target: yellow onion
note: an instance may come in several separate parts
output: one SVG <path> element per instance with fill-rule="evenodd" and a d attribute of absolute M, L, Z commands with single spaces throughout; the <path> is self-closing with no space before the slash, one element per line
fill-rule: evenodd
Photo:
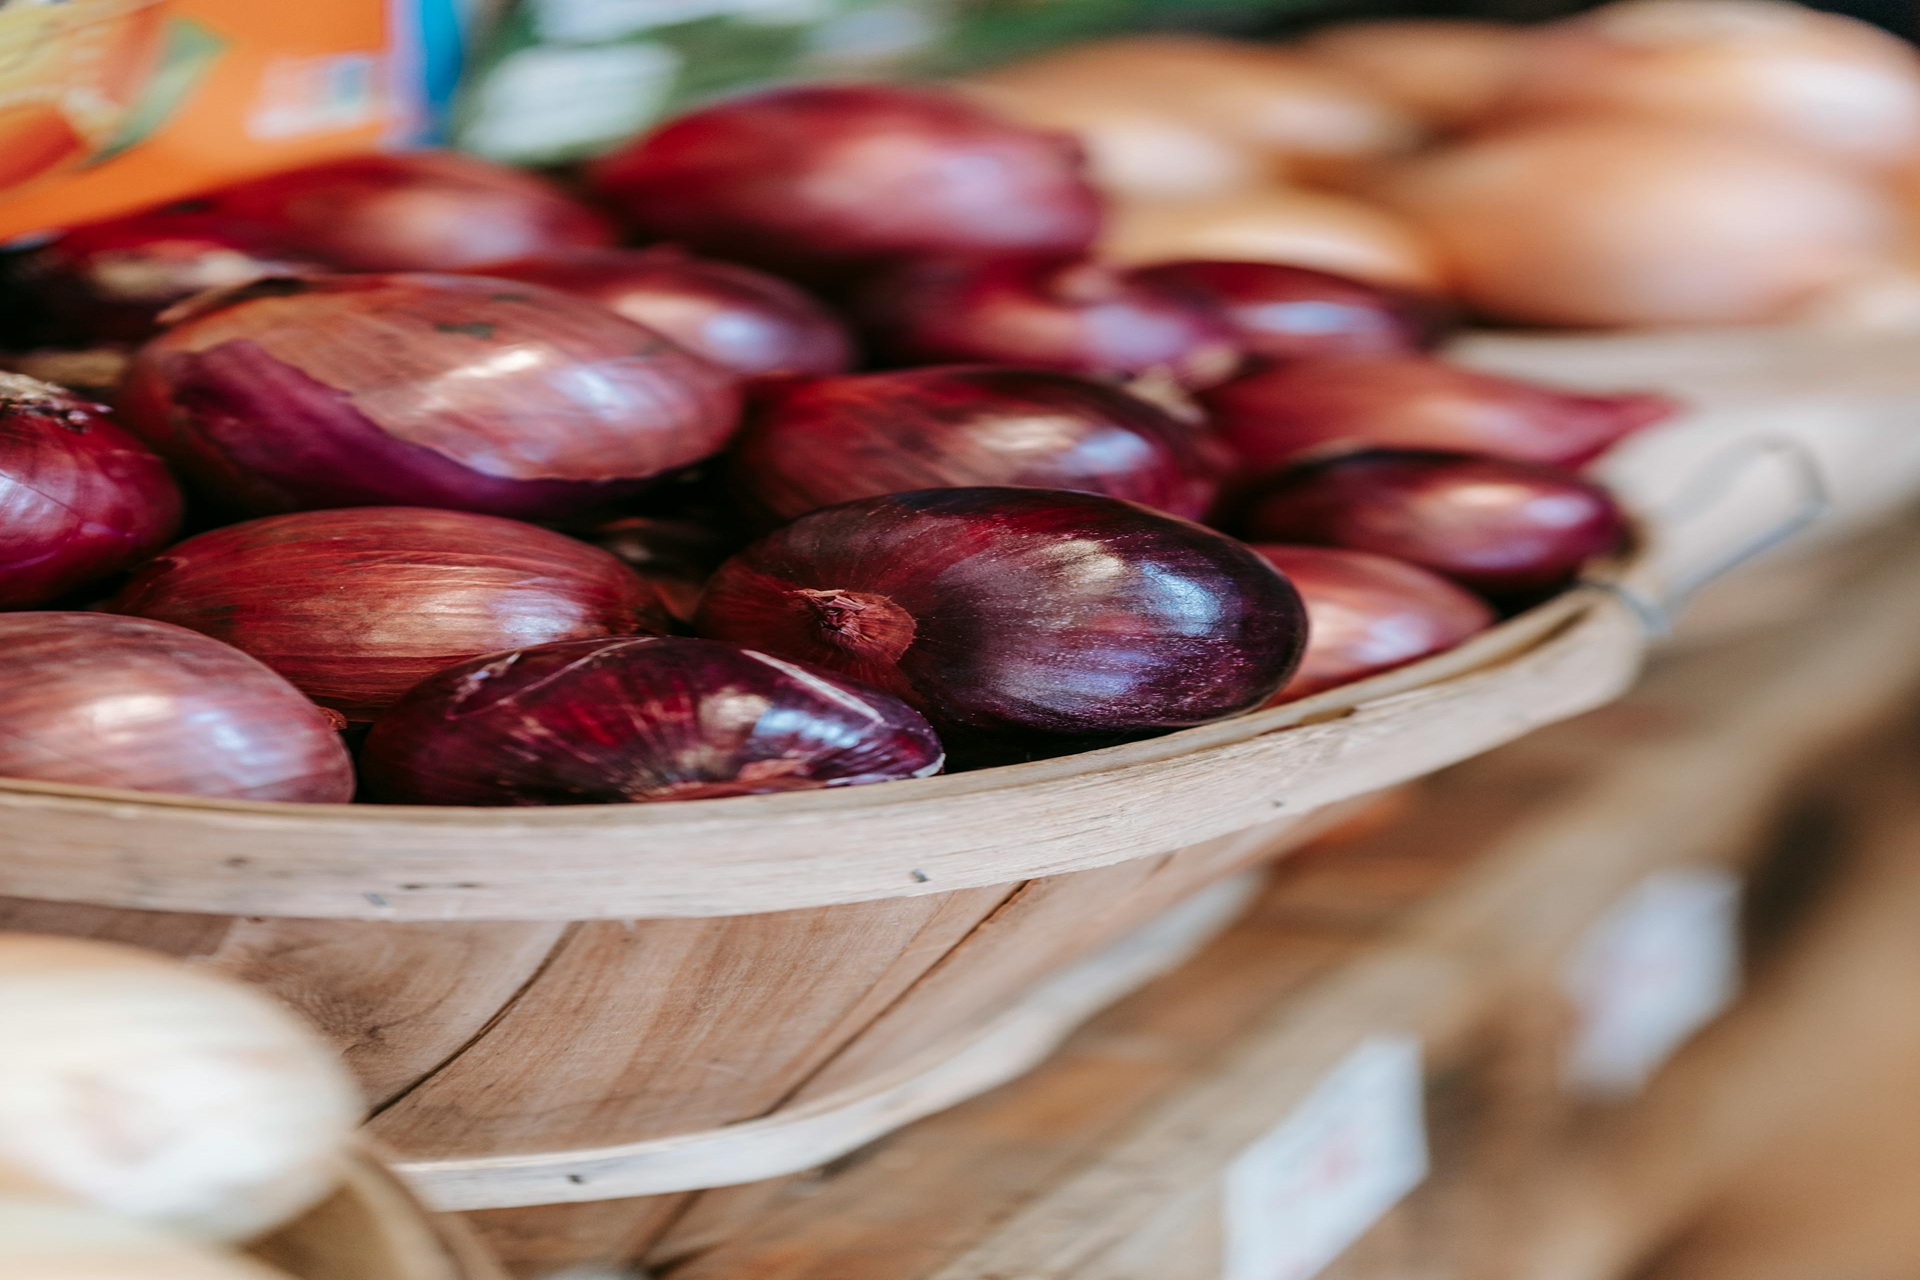
<path fill-rule="evenodd" d="M 1275 162 L 1245 143 L 1223 135 L 1158 104 L 1135 102 L 1037 84 L 980 82 L 952 86 L 1018 123 L 1074 135 L 1085 150 L 1093 182 L 1112 197 L 1135 200 L 1189 200 L 1215 196 L 1255 186 L 1270 176 Z"/>
<path fill-rule="evenodd" d="M 0 1199 L 0 1274 L 11 1280 L 287 1280 L 285 1274 L 252 1259 L 174 1236 L 152 1226 L 79 1207 L 25 1198 Z"/>
<path fill-rule="evenodd" d="M 1408 163 L 1383 184 L 1383 193 L 1433 239 L 1459 295 L 1485 314 L 1513 321 L 1599 327 L 1760 322 L 1785 318 L 1815 295 L 1872 267 L 1889 249 L 1894 223 L 1885 197 L 1850 173 L 1806 155 L 1717 134 L 1616 121 L 1565 121 L 1487 137 Z"/>
<path fill-rule="evenodd" d="M 1313 267 L 1377 283 L 1433 291 L 1444 284 L 1436 255 L 1416 230 L 1393 212 L 1354 197 L 1325 192 L 1277 188 L 1217 200 L 1177 204 L 1125 204 L 1111 211 L 1101 248 L 1104 255 L 1126 264 L 1144 264 L 1175 260 L 1241 260 Z"/>
<path fill-rule="evenodd" d="M 1143 35 L 1085 43 L 996 70 L 980 79 L 989 85 L 1116 106 L 1150 107 L 1179 116 L 1208 131 L 1285 158 L 1302 171 L 1335 173 L 1414 146 L 1422 131 L 1412 117 L 1361 82 L 1328 65 L 1275 46 L 1188 35 Z"/>
<path fill-rule="evenodd" d="M 0 1022 L 6 1041 L 0 1056 L 0 1167 L 14 1183 L 36 1186 L 83 1205 L 206 1239 L 248 1239 L 307 1209 L 330 1189 L 362 1107 L 334 1053 L 302 1022 L 270 999 L 238 983 L 148 953 L 95 941 L 0 933 Z"/>
<path fill-rule="evenodd" d="M 1404 19 L 1345 24 L 1318 30 L 1295 47 L 1363 81 L 1369 88 L 1436 128 L 1457 128 L 1482 118 L 1507 91 L 1527 54 L 1528 42 L 1520 26 L 1487 21 Z"/>
<path fill-rule="evenodd" d="M 1852 162 L 1881 165 L 1899 160 L 1920 147 L 1920 59 L 1906 42 L 1864 22 L 1781 0 L 1621 0 L 1547 29 L 1534 41 L 1503 110 L 1522 117 L 1543 113 L 1601 115 L 1710 127 L 1805 148 Z"/>

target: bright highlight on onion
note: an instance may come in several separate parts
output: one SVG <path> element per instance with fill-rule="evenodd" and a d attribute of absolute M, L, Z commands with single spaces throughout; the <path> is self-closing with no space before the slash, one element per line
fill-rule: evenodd
<path fill-rule="evenodd" d="M 1421 354 L 1340 360 L 1304 360 L 1255 371 L 1205 393 L 1202 399 L 1217 430 L 1252 476 L 1270 475 L 1311 451 L 1378 447 L 1453 450 L 1570 467 L 1583 465 L 1625 437 L 1672 415 L 1678 407 L 1670 398 L 1654 393 L 1608 395 L 1577 392 L 1475 370 Z"/>
<path fill-rule="evenodd" d="M 476 659 L 439 672 L 412 690 L 377 722 L 363 751 L 363 771 L 376 797 L 405 804 L 538 805 L 705 799 L 864 784 L 933 774 L 943 762 L 942 747 L 924 718 L 900 700 L 825 672 L 717 641 L 663 637 L 564 641 Z"/>
<path fill-rule="evenodd" d="M 1082 156 L 1071 140 L 1000 120 L 960 96 L 931 89 L 881 85 L 808 85 L 744 95 L 687 113 L 597 162 L 589 171 L 592 185 L 644 235 L 792 274 L 823 278 L 897 257 L 974 252 L 1075 253 L 1087 247 L 1101 218 L 1097 195 L 1084 176 Z"/>
<path fill-rule="evenodd" d="M 1409 563 L 1365 552 L 1328 547 L 1264 544 L 1253 548 L 1286 576 L 1303 598 L 1308 621 L 1308 641 L 1300 667 L 1274 700 L 1289 701 L 1399 667 L 1452 648 L 1495 623 L 1495 614 L 1484 601 L 1439 575 Z"/>
<path fill-rule="evenodd" d="M 316 701 L 355 720 L 369 720 L 421 679 L 446 666 L 477 655 L 565 639 L 665 632 L 671 622 L 656 590 L 610 554 L 554 532 L 493 517 L 415 508 L 354 508 L 264 518 L 207 532 L 182 542 L 139 570 L 108 606 L 112 611 L 174 623 L 224 641 L 264 662 Z"/>
<path fill-rule="evenodd" d="M 785 520 L 834 503 L 913 489 L 989 485 L 1015 485 L 1099 492 L 1197 520 L 1211 509 L 1225 458 L 1205 432 L 1126 392 L 1082 378 L 1028 369 L 975 366 L 936 368 L 778 382 L 758 392 L 729 461 L 735 492 L 759 511 Z"/>
<path fill-rule="evenodd" d="M 1258 493 L 1242 520 L 1247 535 L 1255 541 L 1328 545 L 1387 556 L 1418 565 L 1498 600 L 1519 601 L 1567 586 L 1588 560 L 1617 548 L 1625 533 L 1625 521 L 1607 491 L 1561 468 L 1464 454 L 1406 450 L 1384 450 L 1347 455 L 1295 468 Z"/>
<path fill-rule="evenodd" d="M 841 322 L 816 300 L 784 280 L 737 264 L 699 258 L 669 246 L 641 250 L 588 249 L 557 252 L 488 266 L 481 274 L 533 283 L 594 300 L 663 335 L 685 349 L 739 375 L 839 373 L 851 367 L 854 354 L 850 338 Z"/>
<path fill-rule="evenodd" d="M 447 150 L 394 155 L 364 155 L 274 174 L 213 193 L 207 201 L 217 212 L 261 224 L 301 249 L 354 271 L 461 271 L 489 263 L 552 250 L 599 247 L 613 243 L 612 227 L 603 216 L 537 175 Z"/>
<path fill-rule="evenodd" d="M 899 364 L 978 363 L 1010 364 L 1111 378 L 1158 374 L 1188 388 L 1211 385 L 1231 375 L 1242 359 L 1238 343 L 1222 316 L 1204 302 L 1089 259 L 1029 257 L 927 259 L 875 277 L 862 294 L 859 310 L 872 347 Z"/>
<path fill-rule="evenodd" d="M 88 612 L 0 612 L 0 724 L 0 777 L 228 799 L 344 804 L 354 791 L 351 763 L 333 720 L 273 671 L 235 648 L 183 628 L 160 622 Z"/>
<path fill-rule="evenodd" d="M 332 1187 L 363 1105 L 333 1049 L 287 1010 L 248 986 L 148 953 L 96 941 L 0 933 L 0 1024 L 8 1027 L 8 1051 L 0 1056 L 0 1168 L 85 1206 L 212 1240 L 249 1239 L 307 1209 Z"/>
<path fill-rule="evenodd" d="M 1292 674 L 1306 638 L 1298 594 L 1254 551 L 1213 531 L 1108 497 L 1052 490 L 982 487 L 915 491 L 846 503 L 803 516 L 728 561 L 711 580 L 696 623 L 702 634 L 828 668 L 894 694 L 925 712 L 951 750 L 973 762 L 1046 754 L 1200 724 L 1260 706 Z"/>
<path fill-rule="evenodd" d="M 733 376 L 600 305 L 539 286 L 474 277 L 403 274 L 274 279 L 192 302 L 186 315 L 137 354 L 121 402 L 129 424 L 211 499 L 247 514 L 361 504 L 436 506 L 532 518 L 556 518 L 643 491 L 661 477 L 717 451 L 735 425 L 738 390 Z"/>
<path fill-rule="evenodd" d="M 0 373 L 0 609 L 32 607 L 84 587 L 154 552 L 176 532 L 181 515 L 180 495 L 164 466 L 152 452 L 114 423 L 103 407 L 83 401 L 56 387 L 21 375 Z"/>
<path fill-rule="evenodd" d="M 1197 297 L 1225 317 L 1243 351 L 1260 361 L 1282 361 L 1333 356 L 1386 355 L 1416 352 L 1436 345 L 1445 335 L 1450 317 L 1438 299 L 1311 268 L 1267 262 L 1189 260 L 1163 263 L 1136 269 L 1128 276 L 1133 281 Z"/>

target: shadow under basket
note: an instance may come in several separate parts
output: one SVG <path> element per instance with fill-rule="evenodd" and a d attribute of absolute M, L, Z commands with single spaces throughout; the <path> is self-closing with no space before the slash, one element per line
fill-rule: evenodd
<path fill-rule="evenodd" d="M 409 1190 L 372 1156 L 360 1151 L 351 1158 L 337 1190 L 314 1209 L 254 1246 L 251 1252 L 298 1280 L 501 1280 L 502 1274 L 459 1220 L 427 1211 Z"/>

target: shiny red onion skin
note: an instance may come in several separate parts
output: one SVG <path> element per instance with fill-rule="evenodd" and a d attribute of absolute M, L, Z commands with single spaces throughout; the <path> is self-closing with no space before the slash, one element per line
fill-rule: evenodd
<path fill-rule="evenodd" d="M 203 533 L 180 543 L 138 570 L 107 608 L 181 625 L 232 644 L 272 667 L 315 701 L 354 720 L 370 720 L 412 685 L 443 667 L 483 654 L 565 639 L 665 632 L 671 623 L 657 592 L 609 553 L 548 530 L 488 516 L 414 508 L 354 508 L 264 518 Z"/>
<path fill-rule="evenodd" d="M 1300 667 L 1273 701 L 1290 701 L 1378 674 L 1451 649 L 1496 622 L 1496 615 L 1486 602 L 1445 578 L 1410 563 L 1360 551 L 1316 546 L 1261 544 L 1252 548 L 1290 580 L 1305 602 L 1309 637 Z"/>
<path fill-rule="evenodd" d="M 1027 369 L 976 366 L 933 368 L 774 382 L 756 391 L 728 462 L 735 490 L 749 506 L 782 520 L 851 499 L 921 488 L 1014 485 L 1103 493 L 1195 520 L 1208 512 L 1218 491 L 1225 456 L 1204 430 L 1118 388 L 1069 375 Z"/>
<path fill-rule="evenodd" d="M 332 719 L 267 667 L 230 646 L 167 623 L 88 612 L 26 612 L 0 615 L 0 725 L 0 777 L 225 799 L 344 804 L 353 794 L 352 762 Z"/>
<path fill-rule="evenodd" d="M 158 316 L 173 305 L 204 290 L 236 286 L 264 276 L 322 272 L 329 265 L 316 254 L 300 250 L 265 227 L 208 211 L 160 209 L 75 227 L 25 254 L 15 270 L 16 285 L 45 311 L 50 328 L 42 340 L 75 345 L 141 342 L 159 330 Z"/>
<path fill-rule="evenodd" d="M 945 757 L 937 737 L 922 715 L 893 697 L 835 676 L 732 645 L 692 638 L 615 638 L 565 641 L 480 658 L 437 672 L 408 693 L 375 724 L 362 751 L 362 771 L 373 797 L 397 803 L 456 805 L 551 805 L 706 799 L 874 783 L 935 774 Z"/>
<path fill-rule="evenodd" d="M 604 157 L 589 169 L 589 184 L 642 235 L 800 278 L 832 279 L 879 262 L 935 254 L 982 252 L 1080 252 L 1092 243 L 1102 218 L 1100 199 L 1084 174 L 1084 157 L 1071 139 L 1004 122 L 950 93 L 923 88 L 870 84 L 784 87 L 738 97 L 687 113 Z"/>
<path fill-rule="evenodd" d="M 1342 456 L 1294 468 L 1257 494 L 1243 516 L 1243 531 L 1250 541 L 1330 545 L 1384 555 L 1419 565 L 1496 600 L 1510 603 L 1568 586 L 1589 559 L 1618 548 L 1627 528 L 1618 508 L 1606 490 L 1562 468 L 1466 454 L 1409 450 L 1379 450 Z"/>
<path fill-rule="evenodd" d="M 521 280 L 591 299 L 661 334 L 687 350 L 744 378 L 775 374 L 833 374 L 852 368 L 856 354 L 847 328 L 823 304 L 787 281 L 745 266 L 696 257 L 670 246 L 645 249 L 594 249 L 557 252 L 488 266 L 483 273 L 494 278 Z"/>
<path fill-rule="evenodd" d="M 215 504 L 250 514 L 360 505 L 434 506 L 530 519 L 555 519 L 626 498 L 721 448 L 736 423 L 740 393 L 734 376 L 593 302 L 537 286 L 482 277 L 398 274 L 274 279 L 187 304 L 191 312 L 136 352 L 120 401 L 127 422 Z"/>
<path fill-rule="evenodd" d="M 1346 359 L 1304 360 L 1258 369 L 1204 392 L 1200 398 L 1222 440 L 1240 457 L 1246 477 L 1269 476 L 1305 455 L 1321 450 L 1381 448 L 1432 449 L 1481 453 L 1521 461 L 1569 467 L 1583 466 L 1629 435 L 1672 416 L 1679 406 L 1669 397 L 1655 393 L 1599 394 L 1581 393 L 1471 369 L 1423 354 Z"/>
<path fill-rule="evenodd" d="M 216 212 L 262 224 L 298 247 L 352 272 L 457 271 L 549 250 L 604 247 L 614 242 L 614 228 L 605 216 L 538 175 L 453 152 L 425 151 L 390 155 L 364 155 L 281 172 L 213 192 L 205 201 Z"/>
<path fill-rule="evenodd" d="M 1132 279 L 1119 270 L 1084 258 L 1020 256 L 934 258 L 908 263 L 873 277 L 860 291 L 855 306 L 870 347 L 892 364 L 999 363 L 1111 378 L 1159 375 L 1189 389 L 1217 384 L 1235 372 L 1243 357 L 1236 337 L 1212 307 L 1176 291 Z"/>
<path fill-rule="evenodd" d="M 182 515 L 181 495 L 160 459 L 112 421 L 104 407 L 81 400 L 59 388 L 20 375 L 0 373 L 0 609 L 26 608 L 51 601 L 93 583 L 151 554 L 176 534 Z"/>
<path fill-rule="evenodd" d="M 1248 357 L 1264 362 L 1336 356 L 1396 355 L 1430 349 L 1444 338 L 1450 326 L 1444 309 L 1435 299 L 1317 269 L 1266 262 L 1183 260 L 1136 268 L 1127 274 L 1131 281 L 1198 299 L 1223 315 Z"/>
<path fill-rule="evenodd" d="M 730 559 L 712 578 L 695 624 L 699 633 L 827 668 L 890 692 L 924 711 L 951 750 L 977 762 L 1040 754 L 1201 724 L 1260 706 L 1293 673 L 1306 635 L 1299 597 L 1279 574 L 1246 547 L 1209 529 L 1112 498 L 1057 490 L 979 487 L 914 491 L 855 501 L 806 514 Z"/>

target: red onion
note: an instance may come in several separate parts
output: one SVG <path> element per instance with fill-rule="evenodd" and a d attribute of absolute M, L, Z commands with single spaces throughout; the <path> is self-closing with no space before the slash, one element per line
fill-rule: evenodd
<path fill-rule="evenodd" d="M 216 211 L 267 225 L 303 249 L 351 271 L 456 271 L 548 250 L 604 246 L 614 242 L 612 227 L 605 218 L 552 183 L 533 174 L 453 152 L 418 152 L 399 155 L 366 155 L 278 173 L 215 192 L 208 200 Z"/>
<path fill-rule="evenodd" d="M 1308 621 L 1308 639 L 1301 666 L 1275 700 L 1288 701 L 1377 674 L 1447 650 L 1494 623 L 1495 615 L 1485 602 L 1446 579 L 1414 565 L 1379 555 L 1337 548 L 1267 544 L 1253 548 L 1286 576 L 1303 597 Z"/>
<path fill-rule="evenodd" d="M 16 269 L 16 285 L 46 311 L 54 339 L 78 343 L 139 342 L 158 330 L 157 316 L 174 304 L 204 290 L 240 285 L 264 276 L 318 272 L 327 269 L 317 255 L 296 248 L 267 228 L 218 213 L 162 209 L 72 228 L 50 243 L 26 253 Z"/>
<path fill-rule="evenodd" d="M 691 625 L 705 583 L 711 572 L 745 541 L 743 537 L 729 536 L 711 525 L 672 516 L 622 516 L 599 524 L 580 535 L 619 558 L 652 586 L 675 621 Z"/>
<path fill-rule="evenodd" d="M 557 252 L 486 267 L 487 276 L 526 281 L 592 299 L 660 333 L 699 356 L 745 377 L 776 373 L 831 374 L 851 368 L 855 357 L 846 328 L 820 303 L 788 282 L 741 265 L 698 258 L 668 246 L 641 250 L 607 249 Z"/>
<path fill-rule="evenodd" d="M 366 504 L 434 506 L 532 518 L 554 518 L 621 498 L 719 449 L 735 423 L 738 390 L 730 375 L 599 305 L 539 286 L 474 277 L 400 274 L 271 279 L 189 304 L 190 312 L 137 353 L 121 401 L 130 424 L 199 487 L 223 504 L 254 513 Z"/>
<path fill-rule="evenodd" d="M 1244 528 L 1251 540 L 1330 545 L 1395 557 L 1424 567 L 1495 598 L 1514 598 L 1566 586 L 1587 559 L 1617 547 L 1626 529 L 1623 518 L 1607 491 L 1562 468 L 1464 454 L 1408 450 L 1382 450 L 1345 455 L 1290 470 L 1258 494 L 1245 515 Z"/>
<path fill-rule="evenodd" d="M 987 362 L 1118 377 L 1161 374 L 1188 388 L 1212 385 L 1231 375 L 1242 360 L 1239 345 L 1223 319 L 1207 303 L 1148 282 L 1132 280 L 1119 270 L 1086 259 L 1021 256 L 932 259 L 911 263 L 871 280 L 858 306 L 873 347 L 897 363 Z"/>
<path fill-rule="evenodd" d="M 45 782 L 238 799 L 328 803 L 347 802 L 353 791 L 353 766 L 331 718 L 266 666 L 226 644 L 163 622 L 84 612 L 0 613 L 0 724 L 0 776 Z"/>
<path fill-rule="evenodd" d="M 413 508 L 357 508 L 268 517 L 188 538 L 139 570 L 108 606 L 114 611 L 172 622 L 216 637 L 262 660 L 318 702 L 357 720 L 370 719 L 412 685 L 440 668 L 474 656 L 556 640 L 666 631 L 670 621 L 654 590 L 608 553 L 553 532 L 494 517 Z"/>
<path fill-rule="evenodd" d="M 480 658 L 435 673 L 400 700 L 374 725 L 362 757 L 364 777 L 378 798 L 403 803 L 470 805 L 543 805 L 704 799 L 879 782 L 935 774 L 944 760 L 940 743 L 922 715 L 888 694 L 747 649 L 707 640 L 651 637 L 562 641 Z"/>
<path fill-rule="evenodd" d="M 1599 394 L 1580 393 L 1470 369 L 1428 356 L 1411 354 L 1344 360 L 1297 361 L 1257 370 L 1206 392 L 1202 398 L 1219 433 L 1253 476 L 1268 476 L 1310 451 L 1332 448 L 1402 448 L 1453 450 L 1570 467 L 1586 463 L 1626 436 L 1670 416 L 1678 407 L 1669 397 L 1657 393 Z"/>
<path fill-rule="evenodd" d="M 1106 494 L 1195 519 L 1207 513 L 1215 496 L 1224 458 L 1205 432 L 1124 391 L 1067 375 L 1011 368 L 949 367 L 824 378 L 787 380 L 765 387 L 755 397 L 731 458 L 735 490 L 761 511 L 783 519 L 838 502 L 910 489 L 996 484 L 1068 489 Z"/>
<path fill-rule="evenodd" d="M 57 387 L 16 374 L 0 373 L 0 609 L 38 605 L 92 583 L 154 552 L 175 533 L 182 513 L 179 493 L 160 460 L 108 418 L 104 407 L 79 400 Z"/>
<path fill-rule="evenodd" d="M 1224 314 L 1245 351 L 1256 359 L 1275 361 L 1311 357 L 1400 354 L 1430 348 L 1444 338 L 1448 319 L 1438 301 L 1400 289 L 1308 267 L 1269 262 L 1188 260 L 1137 268 L 1128 274 L 1132 281 L 1197 297 Z"/>
<path fill-rule="evenodd" d="M 825 275 L 887 259 L 956 252 L 1077 252 L 1089 246 L 1099 228 L 1100 200 L 1085 176 L 1079 147 L 1064 136 L 1011 125 L 950 92 L 885 85 L 809 85 L 739 96 L 686 114 L 600 160 L 589 172 L 591 184 L 645 235 L 792 274 Z"/>
<path fill-rule="evenodd" d="M 892 693 L 925 712 L 950 746 L 979 760 L 1144 735 L 1218 719 L 1259 706 L 1292 674 L 1305 640 L 1305 621 L 1298 596 L 1280 575 L 1245 546 L 1210 530 L 1112 498 L 1057 490 L 981 487 L 916 491 L 854 501 L 804 515 L 726 562 L 711 580 L 696 623 L 700 633 L 832 669 Z"/>

